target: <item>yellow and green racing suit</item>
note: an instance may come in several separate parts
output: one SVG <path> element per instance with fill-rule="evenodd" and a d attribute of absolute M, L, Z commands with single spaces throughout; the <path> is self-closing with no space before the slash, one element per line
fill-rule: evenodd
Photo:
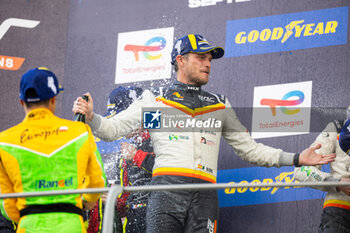
<path fill-rule="evenodd" d="M 40 107 L 29 112 L 21 123 L 7 130 L 0 133 L 0 185 L 1 193 L 14 193 L 44 191 L 53 191 L 103 187 L 107 184 L 100 154 L 97 148 L 89 126 L 80 122 L 74 122 L 57 117 L 50 111 Z M 0 201 L 1 213 L 7 218 L 19 223 L 17 232 L 44 232 L 48 233 L 55 232 L 86 232 L 81 214 L 77 214 L 83 207 L 82 200 L 89 202 L 96 202 L 100 194 L 72 194 L 70 195 L 60 195 L 5 199 Z"/>

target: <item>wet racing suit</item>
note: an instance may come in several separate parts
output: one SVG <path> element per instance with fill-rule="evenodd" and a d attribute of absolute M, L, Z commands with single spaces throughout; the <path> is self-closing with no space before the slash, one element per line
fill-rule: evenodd
<path fill-rule="evenodd" d="M 305 182 L 310 181 L 310 182 L 331 181 L 339 181 L 341 177 L 350 177 L 350 157 L 340 148 L 338 140 L 340 130 L 344 122 L 335 121 L 329 123 L 319 136 L 316 138 L 315 143 L 323 144 L 321 148 L 317 150 L 317 153 L 324 154 L 336 153 L 336 157 L 334 162 L 330 163 L 331 173 L 321 171 L 321 166 L 303 166 L 294 170 L 294 175 L 296 180 Z M 336 190 L 336 187 L 319 187 L 320 190 L 327 192 L 326 196 L 324 199 L 323 210 L 321 218 L 321 222 L 319 228 L 319 232 L 328 233 L 350 233 L 350 197 L 344 193 Z"/>
<path fill-rule="evenodd" d="M 5 131 L 0 134 L 0 183 L 1 193 L 46 191 L 104 187 L 106 182 L 102 161 L 90 129 L 86 124 L 66 120 L 56 117 L 49 109 L 39 108 L 29 112 L 21 123 Z M 82 213 L 82 199 L 92 203 L 98 199 L 99 194 L 73 194 L 71 195 L 61 195 L 7 199 L 1 200 L 1 212 L 6 218 L 19 223 L 17 232 L 46 232 L 50 233 L 65 232 L 86 232 L 83 222 Z"/>
<path fill-rule="evenodd" d="M 132 162 L 122 157 L 119 160 L 117 169 L 119 176 L 116 180 L 116 183 L 119 183 L 123 186 L 138 186 L 149 185 L 152 177 L 152 169 L 154 165 L 154 158 L 153 147 L 152 147 L 149 134 L 147 132 L 146 136 L 142 137 L 142 141 L 136 142 L 134 139 L 134 144 L 137 149 L 137 151 Z M 146 213 L 148 202 L 149 192 L 133 192 L 131 193 L 122 193 L 127 196 L 123 207 L 119 201 L 122 197 L 118 200 L 118 209 L 121 215 L 125 216 L 123 227 L 123 233 L 133 233 L 146 232 Z"/>
<path fill-rule="evenodd" d="M 115 183 L 124 186 L 138 186 L 149 185 L 152 175 L 152 170 L 154 163 L 154 155 L 149 133 L 146 131 L 141 134 L 137 134 L 132 140 L 132 144 L 137 150 L 137 151 L 132 161 L 129 161 L 119 154 L 116 166 L 117 175 L 116 175 Z M 130 193 L 124 192 L 119 194 L 117 204 L 117 212 L 114 219 L 115 228 L 113 232 L 133 233 L 146 232 L 146 214 L 149 192 L 134 192 Z M 104 205 L 100 198 L 98 203 L 90 213 L 88 233 L 98 233 L 102 232 L 102 225 L 104 210 Z M 121 218 L 125 218 L 122 225 Z"/>
<path fill-rule="evenodd" d="M 177 124 L 174 129 L 165 129 L 165 123 L 161 129 L 150 130 L 151 136 L 156 157 L 151 185 L 168 184 L 216 183 L 218 155 L 221 135 L 228 142 L 242 159 L 261 166 L 275 166 L 292 165 L 294 154 L 285 152 L 255 142 L 240 122 L 226 97 L 206 92 L 199 87 L 185 84 L 176 81 L 170 88 L 161 88 L 155 91 L 145 90 L 141 99 L 136 101 L 126 110 L 107 120 L 96 114 L 90 124 L 95 135 L 104 140 L 111 141 L 136 129 L 141 126 L 145 109 L 152 108 L 153 112 L 145 112 L 154 114 L 154 118 L 157 119 L 157 110 L 163 114 L 161 117 L 166 118 L 164 112 L 171 111 L 171 115 L 175 116 L 179 115 L 187 117 L 186 125 L 199 127 L 183 127 L 182 123 Z M 147 214 L 147 232 L 213 232 L 217 229 L 218 206 L 217 191 L 174 191 L 170 192 L 151 192 Z M 176 130 L 177 126 L 181 129 Z"/>

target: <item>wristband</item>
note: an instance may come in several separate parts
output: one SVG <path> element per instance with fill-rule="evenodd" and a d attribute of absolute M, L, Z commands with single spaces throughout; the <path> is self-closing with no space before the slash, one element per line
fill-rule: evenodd
<path fill-rule="evenodd" d="M 301 165 L 299 163 L 299 158 L 300 154 L 298 153 L 297 152 L 294 156 L 293 160 L 295 168 L 296 167 L 301 167 Z"/>

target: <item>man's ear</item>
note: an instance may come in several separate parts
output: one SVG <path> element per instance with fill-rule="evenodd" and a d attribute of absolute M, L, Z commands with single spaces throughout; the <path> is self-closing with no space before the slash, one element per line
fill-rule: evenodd
<path fill-rule="evenodd" d="M 183 63 L 184 57 L 181 55 L 177 55 L 176 60 L 176 61 L 178 65 L 179 66 L 183 65 Z"/>
<path fill-rule="evenodd" d="M 50 101 L 53 105 L 56 101 L 56 96 L 55 96 L 51 98 Z"/>
<path fill-rule="evenodd" d="M 24 108 L 24 104 L 25 104 L 23 100 L 21 99 L 20 98 L 20 103 Z"/>

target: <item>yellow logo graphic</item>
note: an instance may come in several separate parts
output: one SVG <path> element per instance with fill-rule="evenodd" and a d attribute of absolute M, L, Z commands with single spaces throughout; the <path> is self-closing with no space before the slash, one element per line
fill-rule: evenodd
<path fill-rule="evenodd" d="M 292 21 L 287 25 L 285 26 L 285 30 L 283 27 L 267 28 L 260 31 L 256 30 L 251 30 L 250 32 L 242 31 L 238 33 L 235 38 L 235 43 L 240 44 L 253 43 L 257 41 L 280 40 L 282 44 L 286 42 L 294 33 L 294 38 L 313 36 L 317 34 L 319 35 L 326 34 L 335 33 L 338 25 L 337 21 L 320 22 L 316 23 L 304 24 L 304 20 L 295 20 L 297 21 Z"/>
<path fill-rule="evenodd" d="M 225 191 L 226 194 L 235 194 L 237 191 L 237 194 L 245 193 L 249 190 L 250 192 L 265 191 L 270 191 L 272 195 L 276 193 L 280 187 L 252 187 L 250 188 L 226 188 Z M 276 183 L 290 183 L 295 182 L 299 182 L 295 180 L 293 176 L 293 172 L 283 172 L 276 177 L 274 178 Z M 257 183 L 255 184 L 268 183 L 272 183 L 274 182 L 272 178 L 266 178 L 262 180 L 256 179 L 255 179 L 250 182 L 252 184 Z M 238 183 L 240 184 L 248 184 L 249 182 L 245 180 L 243 180 Z M 284 189 L 288 189 L 291 187 L 284 187 Z M 236 182 L 230 182 L 230 184 L 234 184 Z"/>
<path fill-rule="evenodd" d="M 173 92 L 173 96 L 174 95 L 178 98 L 185 98 L 182 96 L 177 92 Z"/>

